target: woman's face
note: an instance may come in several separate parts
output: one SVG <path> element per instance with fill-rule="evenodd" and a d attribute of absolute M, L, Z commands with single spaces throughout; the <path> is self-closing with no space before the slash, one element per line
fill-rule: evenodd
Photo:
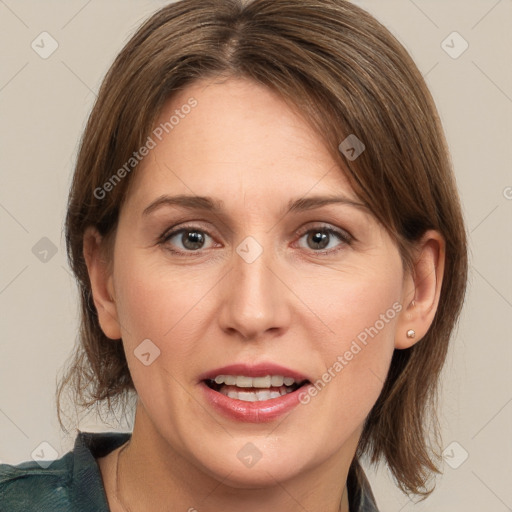
<path fill-rule="evenodd" d="M 138 166 L 120 215 L 115 242 L 111 285 L 129 367 L 139 398 L 144 428 L 187 462 L 237 487 L 285 479 L 342 457 L 352 458 L 365 419 L 378 397 L 390 365 L 399 311 L 408 297 L 399 252 L 385 230 L 358 199 L 317 134 L 274 93 L 249 81 L 231 79 L 223 83 L 197 82 L 165 105 L 152 137 L 148 154 Z"/>

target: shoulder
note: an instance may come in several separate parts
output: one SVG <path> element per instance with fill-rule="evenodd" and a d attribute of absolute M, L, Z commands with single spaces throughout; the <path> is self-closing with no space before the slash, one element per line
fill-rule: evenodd
<path fill-rule="evenodd" d="M 7 512 L 68 512 L 72 510 L 103 512 L 109 512 L 100 472 L 95 458 L 104 456 L 130 438 L 128 434 L 108 433 L 100 434 L 79 432 L 75 441 L 73 450 L 51 463 L 45 462 L 44 467 L 37 462 L 26 462 L 16 465 L 0 464 L 0 510 Z"/>
<path fill-rule="evenodd" d="M 0 466 L 0 508 L 10 512 L 40 510 L 52 510 L 56 512 L 70 509 L 61 507 L 67 500 L 67 493 L 71 477 L 72 456 L 70 452 L 63 457 L 53 462 L 49 467 L 45 469 L 35 462 L 24 462 L 15 466 L 5 464 Z"/>

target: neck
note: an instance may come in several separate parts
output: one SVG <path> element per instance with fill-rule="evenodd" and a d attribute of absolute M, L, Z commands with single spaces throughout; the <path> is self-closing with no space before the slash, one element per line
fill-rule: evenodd
<path fill-rule="evenodd" d="M 275 478 L 250 488 L 229 483 L 230 472 L 225 475 L 210 474 L 193 460 L 188 460 L 170 446 L 169 442 L 160 436 L 139 401 L 137 407 L 132 438 L 122 453 L 118 465 L 118 495 L 128 512 L 143 512 L 147 510 L 165 510 L 171 505 L 174 510 L 199 511 L 214 510 L 256 512 L 263 510 L 279 510 L 285 512 L 294 512 L 298 510 L 307 510 L 313 512 L 349 512 L 348 498 L 345 484 L 351 462 L 355 453 L 358 438 L 350 441 L 350 450 L 344 446 L 342 450 L 320 465 L 286 480 Z"/>

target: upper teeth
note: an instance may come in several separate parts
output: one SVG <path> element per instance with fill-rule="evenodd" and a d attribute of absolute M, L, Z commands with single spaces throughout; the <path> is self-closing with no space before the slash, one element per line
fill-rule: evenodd
<path fill-rule="evenodd" d="M 269 375 L 262 377 L 232 376 L 233 375 L 217 375 L 214 380 L 218 384 L 223 384 L 246 388 L 254 387 L 257 388 L 261 388 L 280 387 L 284 385 L 287 386 L 291 386 L 296 382 L 294 378 L 279 376 L 271 376 Z"/>

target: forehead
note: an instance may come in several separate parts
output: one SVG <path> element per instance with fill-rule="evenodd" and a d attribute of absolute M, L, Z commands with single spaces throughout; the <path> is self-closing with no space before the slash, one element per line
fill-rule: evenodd
<path fill-rule="evenodd" d="M 141 200 L 167 193 L 216 196 L 228 200 L 243 196 L 246 202 L 253 198 L 259 202 L 306 195 L 311 192 L 320 193 L 341 193 L 348 198 L 357 199 L 346 178 L 339 162 L 334 160 L 320 135 L 276 93 L 267 88 L 245 79 L 203 80 L 190 85 L 165 103 L 150 135 L 154 146 L 139 166 L 133 180 L 130 194 Z"/>

